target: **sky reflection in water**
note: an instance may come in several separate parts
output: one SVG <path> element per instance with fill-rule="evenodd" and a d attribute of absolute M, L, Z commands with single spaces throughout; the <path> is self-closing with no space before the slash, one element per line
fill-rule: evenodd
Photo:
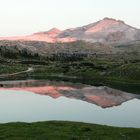
<path fill-rule="evenodd" d="M 30 92 L 20 91 L 9 91 L 3 90 L 5 91 L 0 91 L 0 123 L 11 122 L 18 122 L 16 121 L 25 122 L 45 121 L 50 120 L 58 120 L 79 121 L 93 123 L 111 125 L 115 126 L 132 127 L 140 127 L 140 102 L 138 99 L 134 99 L 124 103 L 120 106 L 104 109 L 96 105 L 82 101 L 79 100 L 62 97 L 55 99 L 52 98 L 48 96 L 36 94 Z"/>

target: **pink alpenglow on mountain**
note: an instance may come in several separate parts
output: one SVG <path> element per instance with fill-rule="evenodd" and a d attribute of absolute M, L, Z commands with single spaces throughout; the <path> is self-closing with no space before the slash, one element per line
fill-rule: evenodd
<path fill-rule="evenodd" d="M 113 25 L 116 25 L 120 23 L 121 22 L 113 19 L 105 18 L 104 19 L 94 26 L 90 28 L 85 32 L 87 33 L 91 33 L 100 32 L 105 29 Z"/>
<path fill-rule="evenodd" d="M 52 29 L 48 31 L 35 33 L 31 35 L 15 37 L 0 37 L 0 40 L 15 40 L 34 41 L 43 41 L 51 43 L 62 42 L 74 42 L 78 40 L 80 40 L 93 43 L 95 42 L 108 43 L 106 44 L 115 43 L 121 43 L 125 42 L 132 41 L 140 40 L 140 30 L 126 24 L 123 21 L 110 18 L 104 18 L 104 19 L 97 22 L 80 27 L 67 29 L 62 31 L 56 28 L 52 28 Z"/>
<path fill-rule="evenodd" d="M 74 38 L 67 37 L 61 38 L 56 37 L 61 33 L 62 33 L 62 31 L 56 28 L 54 28 L 50 30 L 45 32 L 41 32 L 35 33 L 31 35 L 24 36 L 10 37 L 0 37 L 0 40 L 16 40 L 31 41 L 42 41 L 50 43 L 63 42 L 73 42 L 77 40 Z"/>

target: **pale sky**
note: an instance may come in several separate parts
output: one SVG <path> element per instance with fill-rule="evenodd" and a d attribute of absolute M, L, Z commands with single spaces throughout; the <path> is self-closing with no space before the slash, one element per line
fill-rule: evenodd
<path fill-rule="evenodd" d="M 35 32 L 42 31 L 46 31 L 50 29 L 51 28 L 56 27 L 62 29 L 70 28 L 75 27 L 82 26 L 87 24 L 92 23 L 104 18 L 104 17 L 108 17 L 123 20 L 128 24 L 129 24 L 135 27 L 140 28 L 140 0 L 0 0 L 0 36 L 9 36 L 22 35 L 31 34 Z"/>

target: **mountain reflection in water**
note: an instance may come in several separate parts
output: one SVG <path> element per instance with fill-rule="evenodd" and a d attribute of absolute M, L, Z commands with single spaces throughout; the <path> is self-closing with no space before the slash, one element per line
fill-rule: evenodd
<path fill-rule="evenodd" d="M 111 107 L 121 105 L 122 103 L 132 99 L 137 98 L 137 96 L 133 94 L 128 93 L 118 90 L 103 86 L 102 87 L 98 87 L 81 84 L 76 83 L 52 81 L 36 80 L 24 80 L 22 81 L 1 81 L 0 84 L 0 90 L 21 90 L 28 91 L 39 94 L 49 96 L 53 98 L 58 98 L 62 96 L 69 98 L 77 99 L 101 106 L 103 108 Z"/>

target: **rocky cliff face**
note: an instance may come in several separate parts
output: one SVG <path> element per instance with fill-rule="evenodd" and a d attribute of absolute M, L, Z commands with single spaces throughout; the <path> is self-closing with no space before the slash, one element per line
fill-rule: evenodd
<path fill-rule="evenodd" d="M 73 42 L 79 40 L 81 40 L 89 42 L 96 42 L 109 43 L 107 44 L 114 43 L 124 43 L 124 42 L 140 40 L 140 30 L 130 26 L 124 23 L 123 21 L 117 20 L 110 18 L 104 18 L 104 19 L 94 23 L 80 27 L 74 28 L 69 29 L 62 31 L 56 28 L 54 28 L 48 31 L 43 32 L 39 32 L 31 35 L 18 37 L 5 37 L 7 38 L 1 37 L 0 40 L 15 40 L 34 41 L 43 41 L 51 43 L 62 42 Z"/>

